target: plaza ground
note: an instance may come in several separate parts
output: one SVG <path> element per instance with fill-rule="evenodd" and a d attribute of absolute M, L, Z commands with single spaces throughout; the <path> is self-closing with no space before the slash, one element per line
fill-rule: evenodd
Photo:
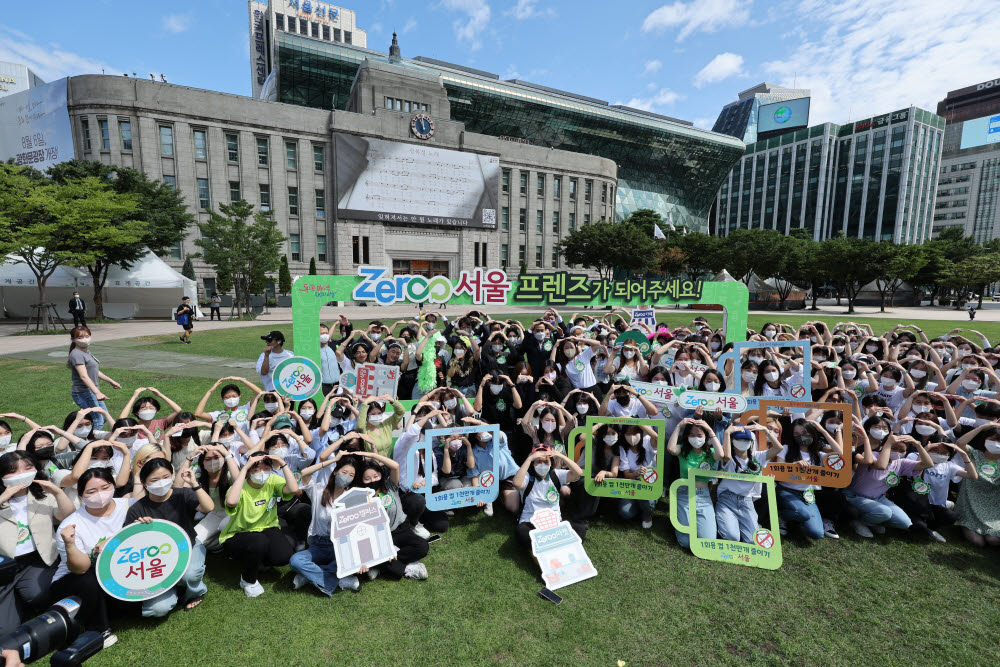
<path fill-rule="evenodd" d="M 677 546 L 663 500 L 656 507 L 652 531 L 617 519 L 612 502 L 605 501 L 601 517 L 592 522 L 585 546 L 600 575 L 560 591 L 566 601 L 557 607 L 536 596 L 542 585 L 535 565 L 513 539 L 513 518 L 498 506 L 494 517 L 461 510 L 442 540 L 430 546 L 427 581 L 367 581 L 359 593 L 340 593 L 329 599 L 311 591 L 292 591 L 288 567 L 262 576 L 267 594 L 248 600 L 238 588 L 239 569 L 224 558 L 210 557 L 206 577 L 210 592 L 202 605 L 190 614 L 178 611 L 163 621 L 126 620 L 116 626 L 120 643 L 88 662 L 95 665 L 175 665 L 185 662 L 219 665 L 252 663 L 303 665 L 338 663 L 371 665 L 480 664 L 688 664 L 830 664 L 843 665 L 935 663 L 978 664 L 990 661 L 1000 620 L 1000 550 L 979 550 L 962 542 L 956 530 L 943 531 L 949 542 L 940 544 L 892 532 L 885 538 L 863 541 L 842 525 L 842 539 L 810 542 L 794 530 L 784 542 L 784 566 L 773 572 L 698 560 Z M 172 322 L 139 322 L 95 326 L 94 352 L 106 372 L 125 386 L 108 392 L 115 416 L 136 386 L 156 386 L 186 408 L 192 408 L 217 376 L 254 375 L 253 364 L 262 347 L 259 335 L 274 328 L 282 329 L 295 349 L 286 315 L 275 313 L 256 323 L 197 323 L 193 345 L 181 345 Z M 59 423 L 73 407 L 65 362 L 66 338 L 32 336 L 0 338 L 0 410 L 27 413 L 42 424 Z M 941 309 L 897 309 L 884 320 L 862 312 L 848 318 L 841 307 L 820 312 L 750 314 L 752 328 L 771 320 L 796 325 L 808 319 L 869 321 L 878 333 L 900 321 L 917 323 L 932 337 L 969 322 L 965 313 Z M 388 322 L 415 314 L 413 307 L 343 309 L 361 325 L 374 314 Z M 986 307 L 973 326 L 995 341 L 1000 339 L 1000 311 Z M 671 324 L 689 323 L 694 310 L 660 313 Z M 328 308 L 323 321 L 334 322 L 337 311 Z"/>

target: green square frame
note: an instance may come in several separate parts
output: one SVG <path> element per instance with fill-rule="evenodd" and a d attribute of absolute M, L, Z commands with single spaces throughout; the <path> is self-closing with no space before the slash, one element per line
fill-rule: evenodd
<path fill-rule="evenodd" d="M 575 442 L 578 435 L 584 435 L 584 487 L 591 496 L 626 499 L 647 500 L 659 500 L 663 494 L 665 444 L 664 421 L 657 419 L 644 419 L 621 417 L 588 416 L 586 426 L 574 428 L 569 435 L 569 443 Z M 640 479 L 607 478 L 600 485 L 593 481 L 593 427 L 601 424 L 631 425 L 650 426 L 657 432 L 657 447 L 656 478 L 651 484 Z M 574 461 L 578 458 L 574 449 Z"/>

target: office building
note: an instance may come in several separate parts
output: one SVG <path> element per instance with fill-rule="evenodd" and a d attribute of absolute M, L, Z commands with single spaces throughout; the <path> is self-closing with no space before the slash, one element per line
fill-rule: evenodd
<path fill-rule="evenodd" d="M 33 88 L 46 83 L 26 66 L 22 64 L 5 62 L 0 62 L 0 97 L 2 97 Z"/>
<path fill-rule="evenodd" d="M 1000 184 L 1000 79 L 994 79 L 950 92 L 938 105 L 938 113 L 947 119 L 934 219 L 934 233 L 950 227 L 961 227 L 967 236 L 972 236 L 978 243 L 1000 238 L 1000 209 L 997 202 L 997 191 Z"/>
<path fill-rule="evenodd" d="M 758 122 L 761 107 L 794 100 L 807 100 L 805 117 L 801 119 L 778 117 L 786 128 L 804 127 L 808 125 L 808 100 L 811 92 L 807 89 L 787 88 L 764 82 L 740 93 L 737 101 L 724 106 L 713 127 L 713 132 L 724 134 L 738 138 L 746 144 L 753 144 L 760 139 L 768 139 L 767 128 L 764 136 L 758 138 Z M 769 130 L 774 135 L 781 131 Z M 782 108 L 780 104 L 775 110 Z"/>
<path fill-rule="evenodd" d="M 503 80 L 496 74 L 424 57 L 409 58 L 370 50 L 355 41 L 354 45 L 302 36 L 300 29 L 293 33 L 278 18 L 287 0 L 277 1 L 257 10 L 251 2 L 251 40 L 257 39 L 265 53 L 261 72 L 254 68 L 254 78 L 263 77 L 260 95 L 280 102 L 329 110 L 346 110 L 362 64 L 368 62 L 392 63 L 419 76 L 435 78 L 446 93 L 442 105 L 431 106 L 424 100 L 401 94 L 367 101 L 368 106 L 358 111 L 369 114 L 386 108 L 405 113 L 415 108 L 435 119 L 459 122 L 469 131 L 531 146 L 604 157 L 617 163 L 618 192 L 611 218 L 621 219 L 639 208 L 653 209 L 673 222 L 706 232 L 708 214 L 722 179 L 744 151 L 741 140 L 694 128 L 689 122 L 520 80 Z"/>
<path fill-rule="evenodd" d="M 715 232 L 724 236 L 739 228 L 776 229 L 786 234 L 793 228 L 806 227 L 817 241 L 841 234 L 846 236 L 917 244 L 930 237 L 945 124 L 943 117 L 913 106 L 845 125 L 823 123 L 748 144 L 744 156 L 721 187 L 716 205 Z"/>

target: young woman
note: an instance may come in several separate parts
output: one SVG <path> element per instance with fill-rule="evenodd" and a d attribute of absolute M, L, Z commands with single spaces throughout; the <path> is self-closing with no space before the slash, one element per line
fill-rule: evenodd
<path fill-rule="evenodd" d="M 52 591 L 55 598 L 76 595 L 82 600 L 78 618 L 86 630 L 103 633 L 105 649 L 114 644 L 118 638 L 111 632 L 108 615 L 108 605 L 120 606 L 119 602 L 107 595 L 99 585 L 96 574 L 96 560 L 107 541 L 123 527 L 130 502 L 129 498 L 114 498 L 115 486 L 111 471 L 103 467 L 86 470 L 77 483 L 77 492 L 83 506 L 60 522 L 56 544 L 60 557 L 60 564 L 52 578 Z"/>
<path fill-rule="evenodd" d="M 474 339 L 462 336 L 454 343 L 452 358 L 447 366 L 448 385 L 460 392 L 464 397 L 474 397 L 476 392 L 475 367 L 480 356 L 479 348 Z"/>
<path fill-rule="evenodd" d="M 136 389 L 131 398 L 120 413 L 119 418 L 126 418 L 131 412 L 139 422 L 153 434 L 154 441 L 160 442 L 165 430 L 181 412 L 181 407 L 168 397 L 154 387 L 141 387 Z M 171 413 L 164 417 L 156 417 L 162 406 L 156 397 L 161 399 L 170 407 Z M 140 394 L 148 391 L 154 395 L 139 398 Z M 191 419 L 195 418 L 191 414 Z"/>
<path fill-rule="evenodd" d="M 824 523 L 816 502 L 816 492 L 820 487 L 814 485 L 783 481 L 778 481 L 776 491 L 776 495 L 781 523 L 785 525 L 789 523 L 800 524 L 806 536 L 815 540 L 821 539 L 825 536 Z M 784 446 L 775 461 L 785 463 L 797 463 L 804 466 L 821 466 L 825 460 L 828 451 L 842 455 L 842 447 L 834 437 L 823 427 L 814 422 L 799 417 L 791 422 L 791 444 Z M 779 530 L 785 530 L 784 525 L 779 525 Z"/>
<path fill-rule="evenodd" d="M 974 479 L 970 476 L 962 482 L 955 508 L 957 526 L 961 526 L 966 540 L 977 546 L 1000 546 L 1000 476 L 1000 430 L 995 423 L 982 424 L 960 438 L 957 445 L 965 451 L 970 461 L 966 466 L 967 471 L 973 468 L 977 473 Z"/>
<path fill-rule="evenodd" d="M 762 483 L 723 479 L 719 484 L 717 492 L 716 517 L 719 539 L 737 541 L 753 544 L 753 535 L 758 525 L 758 517 L 754 504 L 762 492 Z M 721 469 L 727 472 L 760 475 L 764 467 L 782 451 L 782 445 L 772 431 L 758 424 L 751 424 L 747 426 L 730 425 L 724 433 Z M 754 433 L 764 432 L 770 447 L 765 451 L 756 449 L 756 441 Z"/>
<path fill-rule="evenodd" d="M 364 401 L 359 411 L 357 428 L 358 432 L 369 435 L 375 443 L 377 452 L 383 456 L 389 456 L 392 446 L 392 433 L 400 424 L 406 410 L 399 401 L 388 395 L 383 395 L 376 397 L 370 397 Z M 391 405 L 393 410 L 391 414 L 384 412 L 387 404 Z"/>
<path fill-rule="evenodd" d="M 603 372 L 614 378 L 624 377 L 633 380 L 642 380 L 648 373 L 648 366 L 639 351 L 636 341 L 628 340 L 623 345 L 618 354 L 609 358 Z"/>
<path fill-rule="evenodd" d="M 279 499 L 287 501 L 292 499 L 299 489 L 287 463 L 275 457 L 266 455 L 262 452 L 254 452 L 236 477 L 225 498 L 226 511 L 232 517 L 219 539 L 227 556 L 240 562 L 242 569 L 240 585 L 247 597 L 257 597 L 265 592 L 258 579 L 261 566 L 285 566 L 293 553 L 293 547 L 280 531 L 276 505 Z"/>
<path fill-rule="evenodd" d="M 122 388 L 120 384 L 109 377 L 99 370 L 99 363 L 89 350 L 92 338 L 91 330 L 84 326 L 78 326 L 70 331 L 71 341 L 67 365 L 71 369 L 72 383 L 71 398 L 81 408 L 100 407 L 107 411 L 105 403 L 106 397 L 99 387 L 99 381 L 103 379 L 116 389 Z M 99 413 L 95 418 L 94 427 L 100 430 L 104 423 L 104 419 Z"/>
<path fill-rule="evenodd" d="M 655 469 L 657 462 L 657 452 L 656 448 L 657 432 L 647 426 L 629 425 L 624 427 L 622 435 L 619 440 L 617 474 L 626 479 L 638 479 L 649 469 Z M 656 499 L 650 500 L 620 499 L 618 509 L 619 515 L 626 520 L 641 514 L 642 527 L 649 530 L 652 526 L 652 514 L 656 503 Z"/>
<path fill-rule="evenodd" d="M 574 336 L 564 338 L 553 349 L 551 358 L 555 361 L 556 365 L 568 378 L 575 389 L 582 390 L 593 394 L 597 389 L 597 382 L 590 361 L 601 348 L 599 341 Z"/>
<path fill-rule="evenodd" d="M 723 457 L 722 445 L 712 429 L 706 422 L 685 417 L 677 425 L 673 431 L 667 445 L 668 452 L 678 460 L 680 479 L 687 479 L 689 468 L 713 469 Z M 708 482 L 699 480 L 696 484 L 696 505 L 697 521 L 695 537 L 715 539 L 717 534 L 717 522 Z M 687 493 L 677 493 L 677 507 L 670 510 L 676 512 L 679 522 L 685 526 L 689 525 L 689 501 Z M 675 530 L 677 541 L 682 547 L 689 548 L 691 536 Z"/>
<path fill-rule="evenodd" d="M 128 524 L 138 521 L 160 519 L 174 523 L 187 533 L 191 541 L 190 561 L 184 575 L 172 589 L 142 602 L 142 617 L 163 617 L 170 613 L 181 598 L 186 612 L 199 606 L 207 591 L 207 585 L 202 581 L 205 569 L 206 546 L 197 539 L 193 519 L 196 512 L 209 513 L 214 509 L 214 503 L 208 494 L 199 484 L 192 470 L 186 469 L 181 474 L 183 486 L 174 488 L 174 468 L 167 460 L 154 459 L 145 463 L 138 474 L 145 491 L 145 496 L 136 501 L 129 509 L 124 523 Z"/>
<path fill-rule="evenodd" d="M 514 475 L 513 484 L 520 494 L 522 507 L 515 532 L 515 536 L 519 544 L 526 548 L 530 547 L 530 532 L 535 526 L 530 522 L 535 512 L 543 508 L 552 510 L 561 517 L 559 503 L 561 486 L 573 483 L 583 472 L 576 463 L 560 453 L 543 444 L 539 443 Z M 583 541 L 586 533 L 586 526 L 580 522 L 570 523 Z M 555 460 L 566 464 L 566 469 L 554 469 L 552 464 Z"/>
<path fill-rule="evenodd" d="M 233 481 L 240 474 L 234 456 L 227 448 L 216 442 L 200 448 L 188 458 L 188 462 L 195 462 L 199 483 L 213 501 L 214 509 L 203 516 L 195 526 L 195 537 L 212 553 L 221 551 L 218 537 L 229 522 L 230 518 L 225 509 L 225 498 Z"/>
<path fill-rule="evenodd" d="M 3 485 L 0 489 L 0 556 L 12 561 L 0 587 L 0 635 L 5 635 L 26 621 L 48 601 L 51 581 L 56 569 L 58 555 L 55 538 L 55 527 L 76 508 L 61 489 L 50 482 L 33 457 L 22 451 L 13 451 L 0 456 L 0 477 Z"/>

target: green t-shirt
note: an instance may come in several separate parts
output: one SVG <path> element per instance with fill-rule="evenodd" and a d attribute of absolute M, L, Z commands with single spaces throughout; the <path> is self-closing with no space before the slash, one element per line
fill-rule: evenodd
<path fill-rule="evenodd" d="M 242 488 L 239 502 L 236 507 L 225 506 L 226 513 L 232 517 L 230 521 L 219 537 L 220 544 L 234 534 L 241 532 L 261 532 L 269 528 L 278 527 L 277 505 L 278 499 L 289 500 L 295 495 L 281 492 L 285 485 L 284 475 L 272 474 L 261 488 L 257 489 L 245 482 Z"/>
<path fill-rule="evenodd" d="M 680 479 L 687 479 L 688 475 L 687 473 L 689 468 L 695 468 L 710 469 L 715 467 L 715 463 L 714 458 L 710 450 L 707 448 L 699 452 L 689 451 L 686 456 L 682 454 L 678 456 L 680 475 Z"/>

